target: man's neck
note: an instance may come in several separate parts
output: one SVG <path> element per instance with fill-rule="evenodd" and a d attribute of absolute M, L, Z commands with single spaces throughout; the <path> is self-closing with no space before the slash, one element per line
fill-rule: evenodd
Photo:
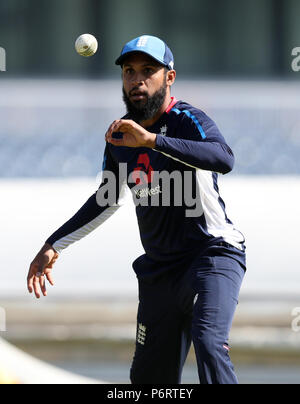
<path fill-rule="evenodd" d="M 165 100 L 161 107 L 157 113 L 153 118 L 143 121 L 142 120 L 139 124 L 143 127 L 145 128 L 153 126 L 165 112 L 172 101 L 171 95 L 169 94 L 170 95 L 166 96 Z"/>

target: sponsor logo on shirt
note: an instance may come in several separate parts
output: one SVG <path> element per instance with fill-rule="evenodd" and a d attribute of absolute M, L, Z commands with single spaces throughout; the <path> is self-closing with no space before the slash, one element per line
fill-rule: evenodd
<path fill-rule="evenodd" d="M 153 179 L 153 173 L 154 171 L 150 164 L 150 159 L 148 154 L 144 153 L 139 155 L 136 168 L 134 168 L 133 177 L 134 182 L 135 181 L 136 185 L 138 185 L 142 183 L 144 184 L 151 183 Z"/>
<path fill-rule="evenodd" d="M 150 188 L 144 188 L 140 190 L 134 190 L 135 196 L 136 194 L 137 199 L 144 198 L 151 196 L 153 196 L 162 193 L 160 185 L 159 185 L 154 188 L 148 189 Z"/>
<path fill-rule="evenodd" d="M 137 166 L 132 173 L 132 177 L 136 184 L 136 185 L 145 184 L 151 184 L 153 181 L 154 170 L 150 164 L 150 159 L 148 154 L 144 153 L 139 155 L 137 163 Z M 137 199 L 144 198 L 162 193 L 160 185 L 153 188 L 146 187 L 142 189 L 134 190 Z"/>
<path fill-rule="evenodd" d="M 193 188 L 194 179 L 192 170 L 183 172 L 177 170 L 170 172 L 165 170 L 161 171 L 155 171 L 150 163 L 150 156 L 146 153 L 141 153 L 138 158 L 137 165 L 132 172 L 128 175 L 128 168 L 127 163 L 119 163 L 119 176 L 118 180 L 113 172 L 104 170 L 102 174 L 102 186 L 98 189 L 96 197 L 98 205 L 102 207 L 111 206 L 116 206 L 117 190 L 117 186 L 120 191 L 126 182 L 131 190 L 135 206 L 145 207 L 150 206 L 156 207 L 163 206 L 186 207 L 186 217 L 198 217 L 202 216 L 204 212 L 201 200 L 200 189 L 197 185 L 195 188 L 195 195 L 191 191 Z"/>

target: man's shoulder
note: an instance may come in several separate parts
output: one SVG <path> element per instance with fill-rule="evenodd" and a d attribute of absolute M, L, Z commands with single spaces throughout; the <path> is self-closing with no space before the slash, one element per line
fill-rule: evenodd
<path fill-rule="evenodd" d="M 178 101 L 172 110 L 172 111 L 178 115 L 186 116 L 191 119 L 196 118 L 202 122 L 203 122 L 210 119 L 204 111 L 184 101 Z"/>
<path fill-rule="evenodd" d="M 215 122 L 202 110 L 188 103 L 183 101 L 179 101 L 172 110 L 177 116 L 181 118 L 181 124 L 182 132 L 186 133 L 190 131 L 200 133 L 203 140 L 207 139 L 219 141 L 224 143 L 225 141 L 218 128 Z"/>

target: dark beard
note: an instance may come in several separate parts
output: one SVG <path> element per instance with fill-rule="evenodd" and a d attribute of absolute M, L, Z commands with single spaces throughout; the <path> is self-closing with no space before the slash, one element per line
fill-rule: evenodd
<path fill-rule="evenodd" d="M 134 104 L 131 102 L 125 91 L 123 86 L 123 100 L 126 106 L 127 112 L 132 120 L 139 122 L 145 121 L 153 118 L 158 112 L 162 106 L 165 100 L 167 93 L 167 86 L 166 81 L 159 90 L 151 97 L 147 96 L 146 104 L 144 104 L 137 102 Z"/>

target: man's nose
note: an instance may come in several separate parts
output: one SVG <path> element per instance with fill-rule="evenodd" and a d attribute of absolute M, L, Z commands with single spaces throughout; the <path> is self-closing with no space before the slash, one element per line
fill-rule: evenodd
<path fill-rule="evenodd" d="M 137 72 L 137 73 L 134 74 L 132 78 L 132 84 L 135 85 L 140 85 L 144 83 L 144 78 L 143 74 Z"/>

